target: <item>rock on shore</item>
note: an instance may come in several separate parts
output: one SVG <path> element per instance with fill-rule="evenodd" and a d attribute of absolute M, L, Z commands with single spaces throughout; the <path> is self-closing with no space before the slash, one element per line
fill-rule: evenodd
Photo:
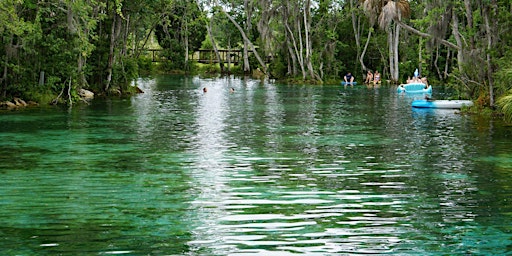
<path fill-rule="evenodd" d="M 20 98 L 15 98 L 11 101 L 8 101 L 0 102 L 0 108 L 9 109 L 13 109 L 25 107 L 29 106 L 33 106 L 38 105 L 38 103 L 31 101 L 27 102 Z"/>

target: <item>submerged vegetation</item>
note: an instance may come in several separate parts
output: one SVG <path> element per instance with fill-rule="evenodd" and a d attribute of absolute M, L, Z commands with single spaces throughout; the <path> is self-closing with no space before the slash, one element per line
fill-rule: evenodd
<path fill-rule="evenodd" d="M 512 122 L 512 34 L 508 31 L 512 26 L 512 3 L 508 1 L 465 1 L 347 0 L 298 1 L 278 0 L 269 1 L 249 0 L 210 1 L 204 0 L 167 0 L 145 1 L 101 0 L 23 1 L 0 1 L 0 37 L 3 47 L 0 51 L 0 100 L 25 99 L 42 103 L 76 101 L 79 89 L 87 89 L 101 95 L 126 94 L 137 92 L 129 83 L 139 75 L 157 72 L 206 73 L 228 73 L 251 74 L 256 71 L 274 79 L 315 83 L 337 83 L 346 72 L 351 72 L 362 82 L 367 70 L 379 70 L 389 83 L 401 83 L 416 69 L 433 84 L 451 86 L 461 98 L 473 99 L 480 106 L 500 110 L 508 120 Z M 201 65 L 195 61 L 193 53 L 200 49 L 211 49 L 213 63 Z M 219 54 L 223 50 L 239 50 L 242 58 L 235 65 Z M 155 63 L 153 53 L 147 49 L 158 49 L 159 58 L 166 60 Z"/>

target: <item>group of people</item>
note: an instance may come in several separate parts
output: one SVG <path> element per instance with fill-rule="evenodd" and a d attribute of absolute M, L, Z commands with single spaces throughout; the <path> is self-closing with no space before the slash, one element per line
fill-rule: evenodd
<path fill-rule="evenodd" d="M 365 84 L 371 85 L 372 84 L 375 86 L 381 83 L 381 75 L 378 71 L 378 70 L 373 73 L 369 70 L 368 70 L 366 75 Z M 426 77 L 421 77 L 418 75 L 418 71 L 416 70 L 414 75 L 411 79 L 410 75 L 406 81 L 406 84 L 417 83 L 423 83 L 425 86 L 426 90 L 429 86 L 428 81 Z M 349 84 L 353 85 L 355 84 L 354 79 L 354 77 L 351 72 L 348 72 L 344 77 L 345 86 Z M 399 85 L 403 87 L 404 84 Z"/>
<path fill-rule="evenodd" d="M 411 79 L 410 75 L 407 79 L 406 82 L 406 84 L 417 83 L 421 83 L 425 85 L 425 89 L 428 89 L 429 85 L 428 82 L 427 77 L 421 77 L 417 68 L 414 72 L 414 75 L 412 79 Z M 404 84 L 399 85 L 403 87 Z"/>
<path fill-rule="evenodd" d="M 406 84 L 417 83 L 421 83 L 425 84 L 425 88 L 428 88 L 429 84 L 428 86 L 428 81 L 426 77 L 415 76 L 412 78 L 408 77 L 407 81 L 406 79 Z"/>
<path fill-rule="evenodd" d="M 398 86 L 403 87 L 407 84 L 424 84 L 424 89 L 428 89 L 429 85 L 428 82 L 427 77 L 421 77 L 418 72 L 418 69 L 415 70 L 414 75 L 411 79 L 410 75 L 407 79 L 405 84 L 401 84 Z"/>
<path fill-rule="evenodd" d="M 374 86 L 381 83 L 381 74 L 380 74 L 377 69 L 373 74 L 370 69 L 369 71 L 368 69 L 365 81 L 365 84 L 373 84 Z"/>
<path fill-rule="evenodd" d="M 376 70 L 374 75 L 369 69 L 366 76 L 365 84 L 373 84 L 374 86 L 380 84 L 381 82 L 381 74 L 377 71 Z M 345 85 L 349 84 L 353 85 L 355 83 L 354 80 L 354 76 L 350 73 L 352 72 L 348 72 L 344 77 L 344 79 Z"/>

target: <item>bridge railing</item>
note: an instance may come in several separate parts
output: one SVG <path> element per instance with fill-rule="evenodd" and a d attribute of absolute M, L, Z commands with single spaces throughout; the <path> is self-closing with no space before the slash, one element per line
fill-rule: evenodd
<path fill-rule="evenodd" d="M 200 49 L 195 51 L 194 51 L 189 54 L 189 60 L 195 61 L 199 63 L 208 63 L 206 64 L 218 63 L 218 60 L 215 54 L 215 51 L 211 49 Z M 223 49 L 218 50 L 221 60 L 225 63 L 231 63 L 237 65 L 241 63 L 243 58 L 242 50 L 236 49 L 229 50 Z M 165 50 L 161 49 L 145 49 L 144 51 L 148 52 L 152 59 L 152 62 L 163 62 L 168 61 L 166 57 L 161 53 Z M 268 55 L 265 59 L 266 64 L 270 62 L 272 58 Z"/>
<path fill-rule="evenodd" d="M 201 50 L 194 51 L 192 55 L 191 55 L 189 59 L 201 63 L 217 63 L 218 61 L 214 50 L 209 50 L 199 49 Z M 229 62 L 235 64 L 239 64 L 242 58 L 242 51 L 240 50 L 228 50 L 220 49 L 222 50 L 218 50 L 219 56 L 220 54 L 220 59 L 225 63 Z"/>

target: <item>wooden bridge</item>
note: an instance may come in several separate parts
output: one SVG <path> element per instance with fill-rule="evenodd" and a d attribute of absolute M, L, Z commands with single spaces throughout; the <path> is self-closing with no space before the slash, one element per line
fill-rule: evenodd
<path fill-rule="evenodd" d="M 205 63 L 207 64 L 218 63 L 218 60 L 215 54 L 215 51 L 211 49 L 201 49 L 193 52 L 189 54 L 189 60 L 195 61 L 199 63 Z M 220 57 L 224 63 L 228 63 L 228 57 L 231 63 L 237 65 L 242 59 L 242 50 L 226 50 L 218 50 Z M 145 51 L 150 53 L 153 62 L 163 62 L 167 61 L 166 57 L 162 56 L 161 52 L 165 50 L 162 49 L 146 49 Z"/>
<path fill-rule="evenodd" d="M 199 49 L 189 54 L 189 60 L 199 62 L 197 63 L 213 64 L 219 62 L 213 49 Z M 228 57 L 231 64 L 237 65 L 243 62 L 243 51 L 239 49 L 235 49 L 229 50 L 222 49 L 218 51 L 221 59 L 224 63 L 228 63 Z M 167 61 L 166 57 L 162 56 L 161 52 L 165 50 L 162 49 L 146 49 L 145 51 L 150 53 L 153 62 L 163 62 Z M 264 59 L 266 63 L 270 63 L 271 57 L 268 57 Z M 248 53 L 251 54 L 251 52 Z"/>

